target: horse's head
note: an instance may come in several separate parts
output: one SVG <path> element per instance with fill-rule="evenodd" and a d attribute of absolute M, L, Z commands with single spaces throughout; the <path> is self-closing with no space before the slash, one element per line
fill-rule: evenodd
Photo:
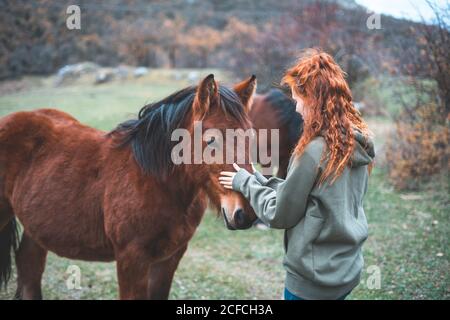
<path fill-rule="evenodd" d="M 230 230 L 241 229 L 246 229 L 252 226 L 256 216 L 252 208 L 242 195 L 236 191 L 228 190 L 218 183 L 218 178 L 221 171 L 234 171 L 233 162 L 250 171 L 251 169 L 250 163 L 248 133 L 252 134 L 251 123 L 247 115 L 247 111 L 251 103 L 256 87 L 256 78 L 253 76 L 236 85 L 232 89 L 219 85 L 214 79 L 214 75 L 209 75 L 198 84 L 192 107 L 195 130 L 201 130 L 202 136 L 201 148 L 196 149 L 193 153 L 201 153 L 202 159 L 201 165 L 195 167 L 194 173 L 198 179 L 202 179 L 207 193 L 212 203 L 222 215 L 226 225 Z M 239 145 L 238 140 L 243 138 L 245 146 Z M 198 127 L 201 120 L 201 129 Z M 241 135 L 238 139 L 236 134 Z"/>
<path fill-rule="evenodd" d="M 185 88 L 159 101 L 145 106 L 140 110 L 138 118 L 121 123 L 111 134 L 119 138 L 119 145 L 130 144 L 136 161 L 144 171 L 164 183 L 169 183 L 176 188 L 183 189 L 181 174 L 186 176 L 190 183 L 186 194 L 192 195 L 194 185 L 207 193 L 212 203 L 224 217 L 227 227 L 231 229 L 248 229 L 256 218 L 254 211 L 240 193 L 227 190 L 219 184 L 218 179 L 221 171 L 233 171 L 233 161 L 250 171 L 249 148 L 239 148 L 239 144 L 233 142 L 235 138 L 227 138 L 227 129 L 239 129 L 243 132 L 251 128 L 251 124 L 247 115 L 247 111 L 252 99 L 256 86 L 256 80 L 254 76 L 238 84 L 231 89 L 219 85 L 210 74 L 196 87 Z M 245 160 L 239 161 L 239 156 Z"/>

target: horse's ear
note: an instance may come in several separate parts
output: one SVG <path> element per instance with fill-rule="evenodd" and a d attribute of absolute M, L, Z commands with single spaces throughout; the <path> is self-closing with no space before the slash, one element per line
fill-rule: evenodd
<path fill-rule="evenodd" d="M 256 76 L 252 75 L 251 77 L 239 83 L 234 86 L 234 90 L 236 93 L 240 98 L 243 104 L 246 111 L 250 110 L 251 105 L 253 101 L 253 97 L 256 90 L 257 84 Z"/>
<path fill-rule="evenodd" d="M 213 74 L 210 74 L 200 82 L 199 86 L 198 86 L 196 94 L 193 105 L 193 112 L 195 118 L 201 118 L 208 112 L 210 105 L 212 99 L 216 96 L 218 91 L 217 84 L 215 81 Z"/>

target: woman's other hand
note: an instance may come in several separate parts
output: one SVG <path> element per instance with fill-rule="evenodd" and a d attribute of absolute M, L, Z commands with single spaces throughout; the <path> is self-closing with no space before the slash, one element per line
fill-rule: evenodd
<path fill-rule="evenodd" d="M 232 183 L 233 179 L 237 172 L 238 171 L 241 169 L 236 163 L 233 163 L 233 168 L 236 170 L 232 172 L 230 171 L 223 171 L 220 173 L 219 182 L 221 184 L 226 188 L 228 189 L 232 189 Z M 254 168 L 252 164 L 252 169 Z"/>

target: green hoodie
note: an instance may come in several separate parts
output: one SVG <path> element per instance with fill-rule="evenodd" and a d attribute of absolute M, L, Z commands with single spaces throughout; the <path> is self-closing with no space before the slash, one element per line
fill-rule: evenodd
<path fill-rule="evenodd" d="M 232 182 L 233 189 L 242 193 L 248 200 L 261 220 L 272 228 L 286 229 L 284 239 L 285 255 L 283 263 L 287 273 L 285 286 L 291 292 L 305 299 L 338 299 L 351 291 L 359 282 L 364 262 L 361 248 L 368 235 L 368 227 L 363 207 L 363 197 L 367 190 L 368 174 L 368 165 L 375 156 L 372 142 L 358 131 L 354 131 L 356 141 L 351 163 L 333 184 L 325 182 L 318 186 L 318 179 L 327 162 L 319 163 L 326 144 L 322 136 L 314 139 L 308 144 L 301 158 L 291 158 L 286 180 L 275 178 L 267 179 L 258 172 L 251 174 L 243 169 L 238 171 Z"/>

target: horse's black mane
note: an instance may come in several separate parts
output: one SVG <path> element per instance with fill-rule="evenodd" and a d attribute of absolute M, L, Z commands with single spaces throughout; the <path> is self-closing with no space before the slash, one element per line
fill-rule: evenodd
<path fill-rule="evenodd" d="M 264 96 L 264 100 L 269 103 L 272 107 L 278 118 L 280 127 L 288 127 L 288 137 L 290 145 L 295 145 L 298 141 L 303 130 L 303 120 L 300 114 L 296 110 L 296 105 L 295 101 L 288 97 L 284 92 L 279 89 L 272 89 Z"/>
<path fill-rule="evenodd" d="M 120 138 L 119 147 L 124 145 L 131 144 L 133 153 L 136 160 L 145 173 L 149 173 L 157 177 L 162 178 L 166 177 L 173 168 L 173 163 L 171 159 L 171 151 L 176 142 L 171 142 L 171 135 L 174 130 L 182 127 L 191 111 L 197 88 L 195 87 L 188 87 L 172 94 L 160 101 L 146 105 L 139 111 L 137 119 L 128 120 L 118 125 L 110 134 L 119 133 Z M 231 117 L 243 125 L 247 122 L 241 100 L 234 91 L 220 85 L 218 89 L 219 104 L 225 114 Z"/>

